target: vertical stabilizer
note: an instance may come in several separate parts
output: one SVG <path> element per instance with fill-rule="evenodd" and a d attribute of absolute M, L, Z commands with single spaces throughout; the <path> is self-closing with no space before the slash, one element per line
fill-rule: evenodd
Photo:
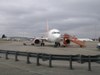
<path fill-rule="evenodd" d="M 46 26 L 46 32 L 48 33 L 49 30 L 48 21 L 47 19 Z"/>

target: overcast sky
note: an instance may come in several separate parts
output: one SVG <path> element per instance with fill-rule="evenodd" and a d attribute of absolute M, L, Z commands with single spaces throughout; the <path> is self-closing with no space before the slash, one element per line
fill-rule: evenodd
<path fill-rule="evenodd" d="M 55 28 L 60 30 L 62 34 L 65 33 L 71 34 L 72 35 L 76 35 L 77 37 L 90 38 L 99 37 L 100 35 L 100 0 L 0 0 L 0 37 L 3 33 L 4 34 L 8 36 L 21 36 L 28 37 L 39 36 L 45 33 L 46 31 L 46 23 L 48 19 L 49 30 L 50 29 Z"/>

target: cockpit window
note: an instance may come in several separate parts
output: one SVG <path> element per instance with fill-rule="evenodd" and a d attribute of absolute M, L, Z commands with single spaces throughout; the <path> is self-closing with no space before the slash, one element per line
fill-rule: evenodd
<path fill-rule="evenodd" d="M 60 34 L 60 32 L 52 32 L 52 34 Z"/>

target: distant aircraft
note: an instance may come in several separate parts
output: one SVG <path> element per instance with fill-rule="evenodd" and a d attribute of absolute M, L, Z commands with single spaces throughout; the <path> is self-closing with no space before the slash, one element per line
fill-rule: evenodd
<path fill-rule="evenodd" d="M 92 39 L 86 38 L 78 38 L 78 40 L 83 41 L 94 41 Z"/>

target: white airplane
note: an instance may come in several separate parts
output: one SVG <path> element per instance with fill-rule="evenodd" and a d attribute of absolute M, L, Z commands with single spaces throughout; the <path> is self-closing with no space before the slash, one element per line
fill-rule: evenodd
<path fill-rule="evenodd" d="M 54 43 L 54 45 L 55 47 L 60 46 L 61 36 L 61 34 L 59 30 L 57 29 L 52 29 L 47 32 L 47 37 L 46 38 L 40 37 L 42 38 L 33 38 L 32 42 L 31 40 L 31 45 L 39 45 L 44 46 L 45 45 L 44 41 L 51 42 L 49 43 Z M 24 43 L 22 44 L 27 45 L 27 43 Z"/>
<path fill-rule="evenodd" d="M 94 41 L 92 39 L 86 38 L 80 38 L 77 40 L 84 41 Z"/>
<path fill-rule="evenodd" d="M 53 29 L 49 30 L 48 21 L 47 19 L 46 25 L 46 29 L 47 33 L 45 38 L 43 37 L 37 38 L 33 38 L 32 42 L 31 40 L 31 45 L 39 45 L 44 46 L 45 45 L 44 41 L 52 43 L 54 43 L 54 45 L 55 47 L 60 46 L 61 36 L 61 34 L 59 30 L 57 29 Z M 26 43 L 22 43 L 25 45 L 26 45 Z"/>

